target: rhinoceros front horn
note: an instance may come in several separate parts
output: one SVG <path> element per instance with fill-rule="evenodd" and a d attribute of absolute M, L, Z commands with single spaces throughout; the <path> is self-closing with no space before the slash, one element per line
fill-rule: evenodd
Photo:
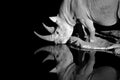
<path fill-rule="evenodd" d="M 55 39 L 57 36 L 55 34 L 43 36 L 37 33 L 38 32 L 33 32 L 40 38 L 48 41 L 55 41 Z"/>

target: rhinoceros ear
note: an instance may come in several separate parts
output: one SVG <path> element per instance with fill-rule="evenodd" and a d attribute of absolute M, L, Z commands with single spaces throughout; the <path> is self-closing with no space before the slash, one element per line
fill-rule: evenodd
<path fill-rule="evenodd" d="M 58 21 L 57 20 L 57 17 L 48 17 L 54 22 Z"/>
<path fill-rule="evenodd" d="M 57 73 L 57 71 L 56 67 L 54 68 L 49 72 L 53 73 Z"/>

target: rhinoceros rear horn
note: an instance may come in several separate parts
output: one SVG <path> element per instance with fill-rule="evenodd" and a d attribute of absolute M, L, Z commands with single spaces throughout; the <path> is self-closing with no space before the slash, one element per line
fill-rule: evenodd
<path fill-rule="evenodd" d="M 46 26 L 43 22 L 43 26 L 51 33 L 53 33 L 55 30 L 55 28 L 53 27 Z"/>

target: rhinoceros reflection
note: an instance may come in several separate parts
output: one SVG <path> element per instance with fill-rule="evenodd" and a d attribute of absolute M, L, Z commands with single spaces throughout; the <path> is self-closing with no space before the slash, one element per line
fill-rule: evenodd
<path fill-rule="evenodd" d="M 60 80 L 72 80 L 70 79 L 75 80 L 73 79 L 80 80 L 85 80 L 89 79 L 91 72 L 92 74 L 94 63 L 95 65 L 95 55 L 96 51 L 88 51 L 86 52 L 82 51 L 74 54 L 83 54 L 79 56 L 81 57 L 78 56 L 78 57 L 80 61 L 80 65 L 76 65 L 76 64 L 73 59 L 73 55 L 69 48 L 65 45 L 57 45 L 55 46 L 49 46 L 38 49 L 35 53 L 36 54 L 40 51 L 44 51 L 42 50 L 46 51 L 50 52 L 50 53 L 47 58 L 46 58 L 42 61 L 44 62 L 48 60 L 53 60 L 55 59 L 58 63 L 56 67 L 49 72 L 52 72 L 57 73 L 59 77 Z M 84 63 L 85 59 L 85 54 L 89 54 L 89 58 L 88 62 L 86 62 L 85 64 L 81 64 Z"/>
<path fill-rule="evenodd" d="M 55 59 L 58 63 L 58 65 L 52 70 L 50 72 L 58 73 L 65 70 L 66 67 L 70 65 L 73 61 L 73 57 L 71 52 L 67 46 L 65 45 L 60 45 L 56 46 L 49 46 L 38 49 L 35 53 L 36 55 L 39 51 L 43 51 L 42 50 L 50 52 L 52 54 L 47 55 L 49 56 L 42 61 L 45 62 L 47 60 L 54 60 Z"/>

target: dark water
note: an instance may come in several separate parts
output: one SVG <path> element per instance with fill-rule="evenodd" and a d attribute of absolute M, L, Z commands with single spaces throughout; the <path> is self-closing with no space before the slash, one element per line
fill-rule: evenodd
<path fill-rule="evenodd" d="M 30 59 L 31 63 L 31 70 L 29 70 L 33 73 L 31 73 L 34 77 L 35 75 L 35 79 L 40 79 L 42 78 L 44 80 L 57 80 L 58 78 L 57 74 L 53 73 L 49 73 L 50 70 L 54 68 L 57 64 L 58 63 L 54 60 L 49 60 L 43 63 L 42 62 L 47 56 L 48 55 L 52 53 L 44 50 L 39 52 L 39 51 L 36 53 L 38 54 L 34 54 L 36 50 L 38 50 L 38 49 L 46 46 L 50 47 L 48 46 L 54 46 L 52 47 L 56 46 L 54 43 L 45 41 L 39 38 L 33 34 L 32 37 L 32 44 L 33 42 L 32 48 L 31 61 Z M 96 51 L 95 54 L 95 62 L 94 69 L 95 69 L 105 66 L 109 66 L 115 68 L 118 72 L 120 69 L 120 58 L 119 58 L 113 54 L 101 51 Z M 80 47 L 70 47 L 73 45 L 68 45 L 68 42 L 66 45 L 70 51 L 73 56 L 73 63 L 79 67 L 78 70 L 81 70 L 88 62 L 90 58 L 89 51 L 85 50 L 87 51 L 81 49 Z M 83 56 L 85 53 L 85 58 L 83 62 L 82 60 Z M 62 47 L 62 45 L 59 45 L 58 46 L 61 46 L 60 50 Z M 79 73 L 79 72 L 80 71 L 76 72 Z"/>

